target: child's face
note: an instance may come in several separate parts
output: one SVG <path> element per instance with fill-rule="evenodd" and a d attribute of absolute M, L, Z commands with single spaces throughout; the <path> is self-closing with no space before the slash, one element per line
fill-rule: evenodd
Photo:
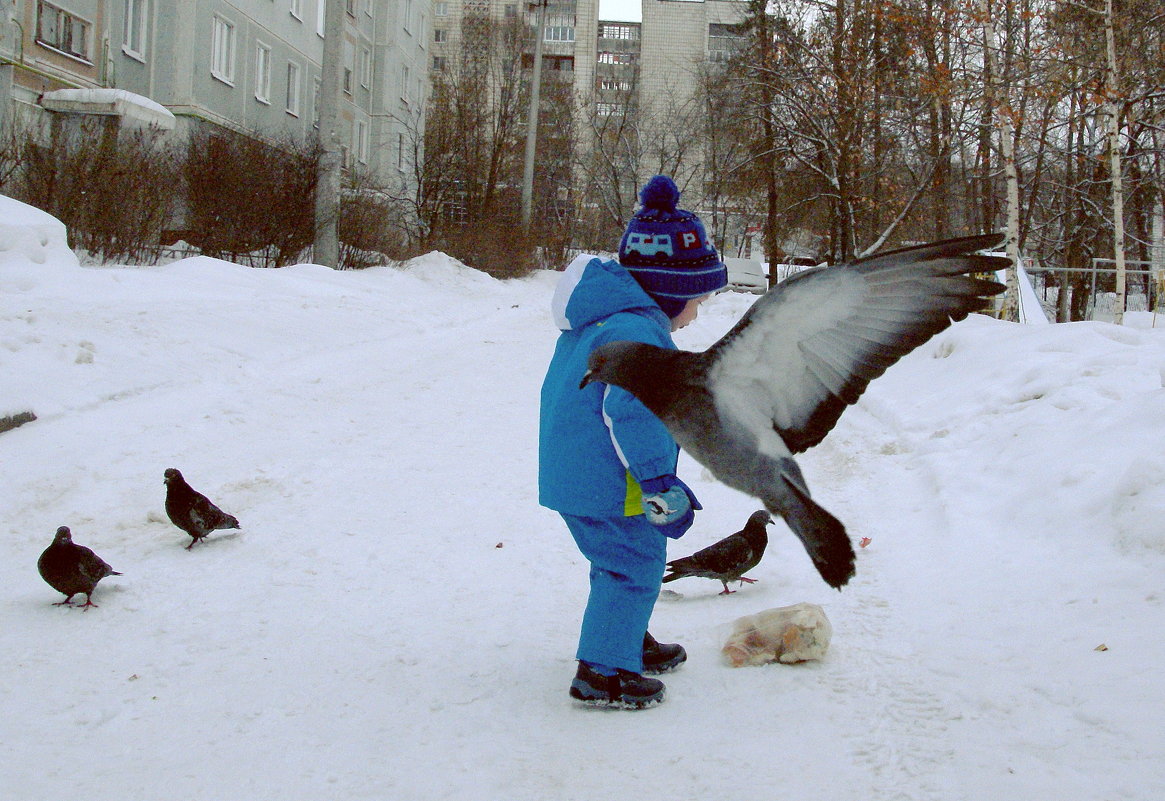
<path fill-rule="evenodd" d="M 689 300 L 679 315 L 672 319 L 671 326 L 671 330 L 675 332 L 685 327 L 697 318 L 700 304 L 712 296 L 710 294 L 694 298 Z"/>

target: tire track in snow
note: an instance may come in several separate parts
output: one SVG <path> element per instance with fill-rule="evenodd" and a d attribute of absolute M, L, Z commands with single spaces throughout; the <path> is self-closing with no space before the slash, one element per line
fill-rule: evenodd
<path fill-rule="evenodd" d="M 938 769 L 951 760 L 956 751 L 950 723 L 961 716 L 947 702 L 918 651 L 921 634 L 913 616 L 926 593 L 924 585 L 928 579 L 911 569 L 919 563 L 918 549 L 936 549 L 948 526 L 939 486 L 902 435 L 903 427 L 890 410 L 864 404 L 849 410 L 843 423 L 816 451 L 806 456 L 807 472 L 824 505 L 846 522 L 854 542 L 870 536 L 870 550 L 858 548 L 858 575 L 844 592 L 835 624 L 834 644 L 839 654 L 825 680 L 852 721 L 843 727 L 855 765 L 868 772 L 870 801 L 952 801 L 951 788 L 938 784 Z"/>

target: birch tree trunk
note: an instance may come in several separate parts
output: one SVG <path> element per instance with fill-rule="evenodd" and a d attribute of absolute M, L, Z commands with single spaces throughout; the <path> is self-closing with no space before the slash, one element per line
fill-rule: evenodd
<path fill-rule="evenodd" d="M 1119 139 L 1119 117 L 1116 103 L 1117 93 L 1117 70 L 1112 0 L 1105 0 L 1104 19 L 1107 57 L 1105 110 L 1108 122 L 1108 140 L 1107 145 L 1111 182 L 1113 225 L 1115 281 L 1114 322 L 1117 326 L 1123 324 L 1123 316 L 1126 300 L 1126 272 L 1124 238 L 1123 183 Z"/>
<path fill-rule="evenodd" d="M 985 102 L 999 132 L 999 145 L 1005 175 L 1007 204 L 1006 251 L 1011 263 L 1006 274 L 1006 289 L 1000 314 L 1002 320 L 1019 321 L 1018 267 L 1019 263 L 1018 243 L 1019 239 L 1019 190 L 1014 148 L 1014 128 L 1010 103 L 997 95 L 994 76 L 998 76 L 996 55 L 997 43 L 989 0 L 979 0 L 983 31 L 985 65 L 989 78 L 985 86 Z"/>

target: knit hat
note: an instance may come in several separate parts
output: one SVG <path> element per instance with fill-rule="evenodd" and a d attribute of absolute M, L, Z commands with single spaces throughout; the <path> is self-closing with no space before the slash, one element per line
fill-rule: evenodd
<path fill-rule="evenodd" d="M 688 300 L 710 294 L 727 285 L 727 270 L 708 238 L 701 220 L 692 212 L 676 208 L 680 193 L 674 181 L 668 176 L 656 175 L 640 191 L 642 207 L 629 222 L 619 247 L 619 261 L 670 318 L 678 317 Z"/>

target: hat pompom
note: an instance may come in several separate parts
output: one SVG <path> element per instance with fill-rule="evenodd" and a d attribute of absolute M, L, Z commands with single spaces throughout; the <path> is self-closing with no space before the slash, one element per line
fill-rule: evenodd
<path fill-rule="evenodd" d="M 680 194 L 677 186 L 670 177 L 663 175 L 656 175 L 646 183 L 640 193 L 640 199 L 644 208 L 656 209 L 662 211 L 675 212 Z"/>

